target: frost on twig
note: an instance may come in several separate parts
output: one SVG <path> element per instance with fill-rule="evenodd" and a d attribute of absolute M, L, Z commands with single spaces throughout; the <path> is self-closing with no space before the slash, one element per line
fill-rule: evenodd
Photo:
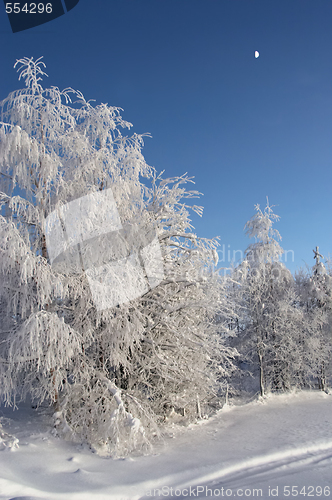
<path fill-rule="evenodd" d="M 44 57 L 41 57 L 34 61 L 33 58 L 24 57 L 24 58 L 17 60 L 14 66 L 15 69 L 20 63 L 21 67 L 18 68 L 19 73 L 19 81 L 22 77 L 25 81 L 26 87 L 30 88 L 34 93 L 40 93 L 42 90 L 42 86 L 37 82 L 42 81 L 42 76 L 48 76 L 40 67 L 46 67 L 45 63 L 40 60 Z"/>

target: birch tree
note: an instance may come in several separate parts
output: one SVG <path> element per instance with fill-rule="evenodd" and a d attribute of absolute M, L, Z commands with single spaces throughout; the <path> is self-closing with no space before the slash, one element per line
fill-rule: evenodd
<path fill-rule="evenodd" d="M 223 285 L 212 269 L 218 241 L 198 238 L 193 231 L 189 216 L 190 209 L 201 215 L 202 208 L 187 203 L 186 199 L 197 197 L 199 193 L 184 187 L 193 180 L 186 175 L 164 180 L 146 163 L 142 154 L 143 136 L 135 134 L 129 137 L 122 134 L 132 126 L 122 119 L 119 108 L 103 104 L 93 106 L 81 93 L 70 88 L 61 91 L 56 87 L 44 89 L 41 83 L 45 66 L 41 59 L 23 58 L 15 63 L 27 88 L 13 92 L 0 103 L 0 226 L 1 396 L 9 404 L 16 398 L 30 396 L 39 404 L 45 400 L 54 405 L 56 428 L 60 434 L 88 443 L 100 453 L 117 457 L 147 447 L 170 411 L 177 412 L 190 421 L 208 410 L 208 401 L 218 392 L 218 385 L 232 367 L 233 351 L 224 345 L 213 321 L 217 313 L 225 308 Z"/>
<path fill-rule="evenodd" d="M 273 223 L 279 219 L 268 203 L 264 211 L 256 204 L 256 213 L 247 223 L 245 227 L 247 236 L 257 240 L 247 248 L 244 260 L 236 270 L 235 279 L 242 283 L 242 294 L 244 302 L 244 311 L 243 316 L 244 332 L 239 339 L 243 344 L 241 352 L 253 363 L 257 365 L 259 370 L 259 388 L 261 396 L 264 396 L 267 390 L 288 390 L 293 385 L 301 362 L 298 339 L 300 315 L 296 308 L 296 299 L 294 293 L 293 279 L 290 272 L 279 259 L 283 251 L 278 241 L 281 237 L 278 231 L 273 228 Z"/>

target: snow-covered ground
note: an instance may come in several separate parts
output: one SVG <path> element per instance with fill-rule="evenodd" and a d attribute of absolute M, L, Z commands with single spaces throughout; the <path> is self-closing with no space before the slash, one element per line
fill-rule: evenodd
<path fill-rule="evenodd" d="M 155 449 L 154 455 L 120 460 L 105 459 L 92 454 L 89 450 L 53 437 L 46 427 L 46 418 L 36 417 L 36 411 L 26 405 L 24 409 L 13 413 L 10 409 L 0 408 L 3 430 L 18 437 L 20 448 L 10 451 L 5 449 L 0 452 L 0 499 L 43 500 L 108 500 L 160 498 L 209 498 L 213 497 L 276 498 L 332 498 L 332 396 L 317 392 L 304 392 L 295 394 L 272 396 L 262 402 L 256 401 L 246 405 L 223 408 L 214 418 L 186 428 L 174 426 L 174 437 L 170 436 Z"/>

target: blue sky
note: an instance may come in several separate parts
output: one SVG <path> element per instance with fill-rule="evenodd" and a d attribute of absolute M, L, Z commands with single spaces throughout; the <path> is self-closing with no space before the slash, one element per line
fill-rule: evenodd
<path fill-rule="evenodd" d="M 288 251 L 287 265 L 292 271 L 305 264 L 314 265 L 312 249 L 317 245 L 324 256 L 332 252 L 332 1 L 325 0 L 80 0 L 79 4 L 64 16 L 39 27 L 13 34 L 4 7 L 0 6 L 0 62 L 1 66 L 0 99 L 21 86 L 13 66 L 17 58 L 44 56 L 49 77 L 44 80 L 44 86 L 72 87 L 81 90 L 86 98 L 122 107 L 124 118 L 133 123 L 134 133 L 150 132 L 153 138 L 145 141 L 144 154 L 148 163 L 168 177 L 186 173 L 195 177 L 195 188 L 205 194 L 198 203 L 204 206 L 204 217 L 193 216 L 193 221 L 198 235 L 207 237 L 220 236 L 221 250 L 225 249 L 223 265 L 228 266 L 228 251 L 244 250 L 250 242 L 244 235 L 243 226 L 253 214 L 255 203 L 265 207 L 266 196 L 281 220 L 274 226 L 282 235 L 282 247 Z M 260 57 L 255 59 L 255 50 L 259 51 Z"/>

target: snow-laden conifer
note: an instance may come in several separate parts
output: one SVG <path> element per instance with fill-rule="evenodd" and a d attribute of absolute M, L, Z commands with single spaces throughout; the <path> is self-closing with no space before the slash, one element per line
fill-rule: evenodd
<path fill-rule="evenodd" d="M 295 278 L 297 294 L 303 317 L 303 325 L 305 353 L 304 365 L 306 370 L 307 385 L 317 387 L 323 391 L 327 391 L 331 383 L 332 367 L 332 340 L 331 336 L 332 314 L 332 279 L 320 258 L 324 257 L 318 253 L 318 246 L 314 251 L 315 265 L 310 269 L 297 271 Z"/>

